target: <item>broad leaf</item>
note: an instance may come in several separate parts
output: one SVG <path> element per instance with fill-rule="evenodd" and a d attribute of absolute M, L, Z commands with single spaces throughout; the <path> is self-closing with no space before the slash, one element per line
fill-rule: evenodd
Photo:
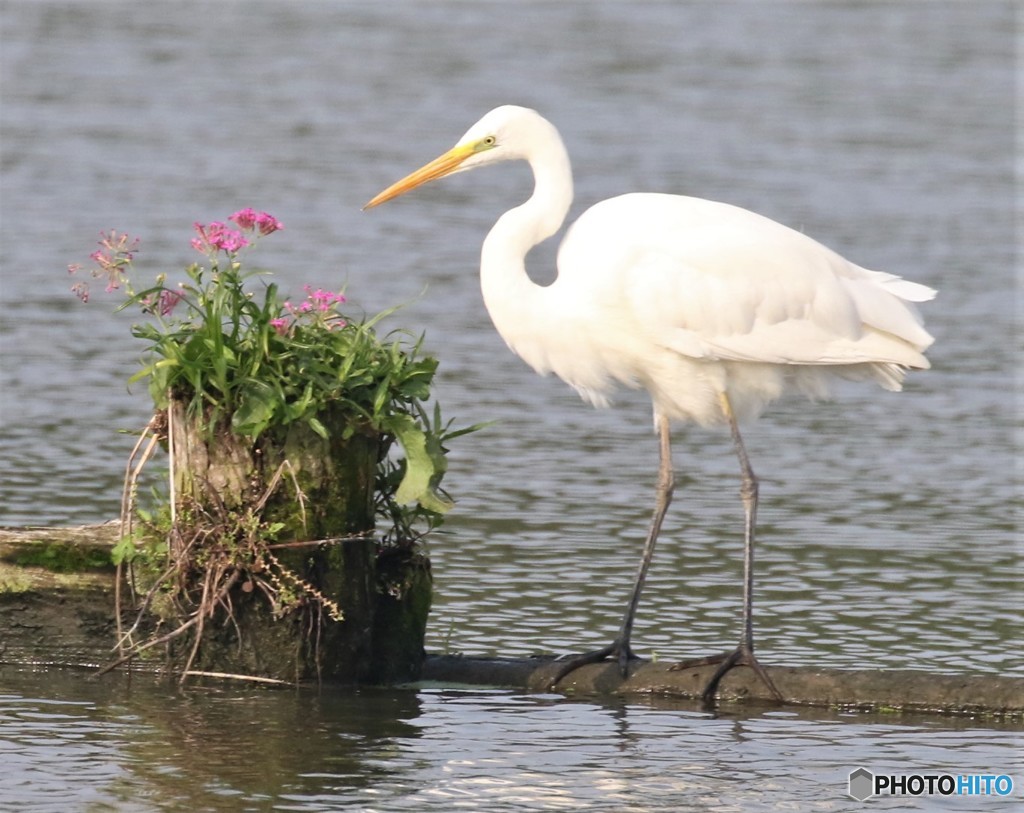
<path fill-rule="evenodd" d="M 395 494 L 395 499 L 400 505 L 415 501 L 425 508 L 438 513 L 445 513 L 453 507 L 453 503 L 437 491 L 437 486 L 447 467 L 447 463 L 438 441 L 428 437 L 411 415 L 392 415 L 387 421 L 387 430 L 397 437 L 405 456 L 405 470 L 403 478 Z"/>
<path fill-rule="evenodd" d="M 241 387 L 238 404 L 231 421 L 233 429 L 240 434 L 256 437 L 268 426 L 273 418 L 279 400 L 276 390 L 265 382 L 258 380 L 250 380 Z"/>

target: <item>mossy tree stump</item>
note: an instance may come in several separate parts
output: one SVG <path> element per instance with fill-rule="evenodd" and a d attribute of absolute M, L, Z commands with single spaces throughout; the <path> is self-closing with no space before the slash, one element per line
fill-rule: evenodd
<path fill-rule="evenodd" d="M 328 436 L 324 438 L 304 422 L 269 428 L 254 440 L 232 432 L 224 421 L 211 432 L 205 421 L 189 413 L 185 401 L 173 400 L 168 411 L 168 436 L 171 450 L 175 509 L 180 528 L 171 535 L 171 558 L 190 562 L 183 595 L 195 600 L 211 568 L 220 565 L 223 594 L 211 609 L 209 620 L 173 642 L 170 651 L 172 668 L 244 674 L 292 681 L 393 682 L 417 678 L 422 659 L 425 627 L 430 605 L 431 583 L 428 559 L 415 548 L 382 547 L 374 537 L 375 480 L 384 439 L 369 427 L 352 424 L 345 414 L 327 412 L 318 417 Z M 237 568 L 223 570 L 224 558 L 239 555 Z"/>

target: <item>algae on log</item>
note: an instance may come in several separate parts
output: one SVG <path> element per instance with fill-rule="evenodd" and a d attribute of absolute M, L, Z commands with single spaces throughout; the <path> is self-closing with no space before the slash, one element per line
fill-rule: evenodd
<path fill-rule="evenodd" d="M 278 591 L 294 593 L 292 604 L 299 609 L 277 617 L 261 591 L 244 575 L 220 604 L 230 608 L 230 618 L 222 610 L 217 624 L 205 624 L 190 670 L 234 672 L 293 681 L 316 679 L 347 682 L 372 682 L 415 679 L 421 660 L 432 586 L 422 553 L 409 554 L 410 574 L 426 573 L 428 578 L 414 577 L 415 586 L 397 601 L 377 572 L 378 545 L 373 537 L 376 469 L 381 450 L 380 435 L 365 426 L 354 425 L 339 411 L 318 416 L 329 437 L 323 438 L 303 422 L 268 429 L 255 441 L 231 432 L 225 425 L 210 433 L 181 400 L 174 400 L 169 411 L 169 435 L 172 439 L 175 501 L 179 516 L 191 516 L 195 525 L 251 515 L 266 527 L 274 526 L 277 543 L 267 549 Z M 172 661 L 179 669 L 192 657 L 195 629 L 169 647 Z"/>
<path fill-rule="evenodd" d="M 49 664 L 65 666 L 94 666 L 109 658 L 115 638 L 114 609 L 114 573 L 110 552 L 117 539 L 120 524 L 115 523 L 83 528 L 35 528 L 15 530 L 0 529 L 0 661 L 19 664 Z"/>

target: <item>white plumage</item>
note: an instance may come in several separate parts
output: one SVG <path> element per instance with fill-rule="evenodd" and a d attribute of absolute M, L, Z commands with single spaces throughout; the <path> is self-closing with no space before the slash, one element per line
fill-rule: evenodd
<path fill-rule="evenodd" d="M 556 280 L 546 288 L 530 281 L 524 262 L 529 250 L 561 228 L 574 195 L 569 159 L 556 128 L 534 111 L 506 105 L 489 112 L 446 153 L 382 192 L 366 205 L 368 209 L 435 178 L 505 160 L 524 159 L 532 168 L 536 186 L 529 200 L 502 215 L 483 242 L 480 278 L 485 304 L 501 337 L 539 374 L 555 373 L 594 405 L 605 406 L 617 386 L 644 387 L 652 397 L 662 453 L 657 506 L 635 586 L 619 637 L 609 648 L 571 661 L 568 668 L 616 653 L 625 671 L 633 618 L 659 528 L 673 490 L 668 424 L 675 421 L 730 425 L 740 458 L 746 514 L 746 573 L 744 595 L 744 635 L 736 652 L 703 661 L 721 663 L 704 696 L 712 698 L 720 676 L 740 662 L 755 668 L 775 695 L 781 697 L 753 655 L 750 591 L 757 484 L 742 445 L 736 420 L 755 417 L 788 390 L 820 398 L 834 377 L 872 380 L 888 390 L 900 390 L 907 369 L 929 367 L 923 352 L 932 342 L 913 303 L 931 300 L 936 291 L 896 276 L 861 268 L 807 236 L 755 213 L 723 203 L 667 194 L 628 194 L 602 201 L 585 212 L 569 230 L 558 252 Z"/>

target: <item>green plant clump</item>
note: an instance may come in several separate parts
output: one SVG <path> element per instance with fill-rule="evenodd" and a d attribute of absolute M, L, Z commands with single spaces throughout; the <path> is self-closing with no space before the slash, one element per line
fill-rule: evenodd
<path fill-rule="evenodd" d="M 137 291 L 130 276 L 139 241 L 116 231 L 101 234 L 100 248 L 92 254 L 91 277 L 105 279 L 107 292 L 123 289 L 127 297 L 119 310 L 137 305 L 151 321 L 133 326 L 133 335 L 147 343 L 142 366 L 128 381 L 147 380 L 155 408 L 166 409 L 172 398 L 187 401 L 191 417 L 202 420 L 210 433 L 228 419 L 233 433 L 256 441 L 266 431 L 301 421 L 325 439 L 328 431 L 318 417 L 328 410 L 350 417 L 346 433 L 361 425 L 381 434 L 385 450 L 396 440 L 404 455 L 382 454 L 377 477 L 377 511 L 393 528 L 384 536 L 408 538 L 419 523 L 433 529 L 452 503 L 439 486 L 446 467 L 444 442 L 471 429 L 452 431 L 437 409 L 426 409 L 437 361 L 421 355 L 421 343 L 395 331 L 381 340 L 374 327 L 391 310 L 369 319 L 353 319 L 338 310 L 347 301 L 343 293 L 305 286 L 301 302 L 283 298 L 267 272 L 243 270 L 243 258 L 258 240 L 284 228 L 274 216 L 245 208 L 229 217 L 237 228 L 221 223 L 195 224 L 196 237 L 190 242 L 204 258 L 186 267 L 185 279 L 172 286 L 161 273 L 153 285 Z M 89 282 L 79 281 L 72 288 L 82 301 L 89 301 Z"/>

